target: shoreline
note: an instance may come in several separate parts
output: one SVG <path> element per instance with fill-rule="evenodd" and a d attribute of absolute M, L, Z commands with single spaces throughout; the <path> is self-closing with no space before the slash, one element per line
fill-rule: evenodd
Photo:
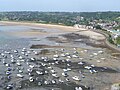
<path fill-rule="evenodd" d="M 44 28 L 57 29 L 67 32 L 69 32 L 74 33 L 74 32 L 79 34 L 84 35 L 96 40 L 104 40 L 105 38 L 105 36 L 101 34 L 88 29 L 80 28 L 78 29 L 74 27 L 70 26 L 55 25 L 49 24 L 34 23 L 30 22 L 20 22 L 6 21 L 0 21 L 0 24 L 5 25 L 20 25 L 27 26 L 40 27 Z"/>
<path fill-rule="evenodd" d="M 108 48 L 112 50 L 118 52 L 116 53 L 120 53 L 120 48 L 116 48 L 118 47 L 112 44 L 108 41 L 108 37 L 105 33 L 100 31 L 95 31 L 95 30 L 93 31 L 101 34 L 105 36 L 104 42 L 107 47 Z"/>
<path fill-rule="evenodd" d="M 3 25 L 19 25 L 28 26 L 39 27 L 46 28 L 57 29 L 70 32 L 73 33 L 75 32 L 76 33 L 83 35 L 88 36 L 93 39 L 98 40 L 98 41 L 101 40 L 105 43 L 106 47 L 117 52 L 120 52 L 120 49 L 111 44 L 107 41 L 107 37 L 103 32 L 92 30 L 81 28 L 78 29 L 71 26 L 64 26 L 60 25 L 46 24 L 37 23 L 29 22 L 20 22 L 6 21 L 0 21 L 0 24 Z M 34 32 L 33 34 L 35 34 Z"/>
<path fill-rule="evenodd" d="M 72 31 L 75 30 L 73 31 L 83 30 L 83 31 L 88 29 L 80 28 L 78 29 L 71 26 L 55 25 L 56 24 L 45 24 L 32 22 L 22 22 L 8 21 L 0 21 L 0 24 L 5 25 L 20 25 L 31 26 L 35 27 L 33 26 L 37 27 L 50 28 L 54 29 L 58 29 L 68 31 Z"/>

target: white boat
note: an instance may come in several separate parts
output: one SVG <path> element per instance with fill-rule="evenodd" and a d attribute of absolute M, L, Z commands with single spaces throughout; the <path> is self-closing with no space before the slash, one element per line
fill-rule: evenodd
<path fill-rule="evenodd" d="M 75 48 L 73 48 L 73 50 L 78 50 Z"/>
<path fill-rule="evenodd" d="M 3 64 L 6 64 L 6 60 L 4 59 L 2 60 Z"/>
<path fill-rule="evenodd" d="M 67 62 L 70 62 L 70 59 L 66 59 Z"/>
<path fill-rule="evenodd" d="M 47 85 L 48 83 L 48 81 L 44 81 L 44 84 Z"/>
<path fill-rule="evenodd" d="M 23 71 L 22 70 L 18 70 L 19 73 L 23 73 Z"/>
<path fill-rule="evenodd" d="M 12 51 L 15 53 L 18 53 L 18 51 L 16 50 Z"/>
<path fill-rule="evenodd" d="M 92 75 L 94 73 L 93 70 L 89 70 L 89 71 Z"/>
<path fill-rule="evenodd" d="M 78 54 L 78 52 L 76 51 L 74 51 L 73 54 Z"/>
<path fill-rule="evenodd" d="M 102 61 L 98 60 L 96 61 L 99 63 Z"/>
<path fill-rule="evenodd" d="M 105 60 L 105 58 L 101 58 L 101 60 Z"/>
<path fill-rule="evenodd" d="M 35 61 L 37 59 L 33 58 L 30 58 L 31 61 Z"/>
<path fill-rule="evenodd" d="M 80 87 L 75 87 L 75 90 L 84 90 Z"/>
<path fill-rule="evenodd" d="M 61 51 L 65 51 L 62 47 Z"/>
<path fill-rule="evenodd" d="M 17 77 L 23 78 L 24 76 L 20 74 L 17 74 Z"/>
<path fill-rule="evenodd" d="M 67 69 L 63 69 L 64 73 L 65 72 L 69 71 Z"/>
<path fill-rule="evenodd" d="M 19 66 L 21 66 L 21 63 L 19 62 L 15 63 Z"/>
<path fill-rule="evenodd" d="M 70 54 L 69 53 L 65 53 L 66 56 L 70 56 Z"/>
<path fill-rule="evenodd" d="M 80 65 L 81 65 L 85 64 L 82 62 L 77 63 Z"/>
<path fill-rule="evenodd" d="M 44 62 L 48 62 L 49 60 L 48 59 L 44 59 Z"/>
<path fill-rule="evenodd" d="M 71 59 L 72 57 L 71 56 L 67 56 L 67 58 Z"/>
<path fill-rule="evenodd" d="M 56 84 L 56 81 L 54 80 L 50 81 L 53 83 L 51 84 Z"/>
<path fill-rule="evenodd" d="M 37 71 L 35 72 L 39 75 L 43 75 L 43 72 Z"/>
<path fill-rule="evenodd" d="M 5 54 L 3 53 L 1 53 L 1 56 L 5 56 Z"/>
<path fill-rule="evenodd" d="M 38 82 L 38 85 L 41 86 L 43 84 L 40 82 Z"/>
<path fill-rule="evenodd" d="M 64 72 L 62 74 L 65 78 L 66 76 L 67 78 L 68 74 Z"/>
<path fill-rule="evenodd" d="M 15 60 L 13 59 L 11 59 L 11 63 L 15 63 Z"/>
<path fill-rule="evenodd" d="M 55 64 L 59 64 L 59 62 L 57 61 L 55 61 Z"/>
<path fill-rule="evenodd" d="M 59 60 L 57 58 L 53 58 L 54 62 L 55 61 Z"/>
<path fill-rule="evenodd" d="M 76 55 L 72 55 L 73 58 L 78 58 L 78 56 Z"/>
<path fill-rule="evenodd" d="M 99 54 L 102 54 L 104 52 L 102 51 L 98 51 Z"/>
<path fill-rule="evenodd" d="M 27 69 L 28 72 L 32 72 L 33 70 L 30 68 Z"/>
<path fill-rule="evenodd" d="M 20 59 L 23 59 L 23 57 L 21 56 L 17 57 Z"/>
<path fill-rule="evenodd" d="M 39 53 L 35 51 L 34 54 L 36 55 L 40 54 Z"/>
<path fill-rule="evenodd" d="M 32 65 L 29 65 L 30 68 L 34 68 L 36 66 Z"/>
<path fill-rule="evenodd" d="M 67 71 L 71 71 L 71 68 L 67 68 Z"/>
<path fill-rule="evenodd" d="M 32 82 L 34 81 L 33 77 L 29 77 L 29 81 Z"/>
<path fill-rule="evenodd" d="M 28 51 L 26 52 L 29 54 L 32 52 Z"/>
<path fill-rule="evenodd" d="M 61 54 L 61 57 L 65 57 L 66 56 L 63 52 L 63 54 Z"/>
<path fill-rule="evenodd" d="M 25 55 L 26 56 L 28 56 L 27 52 Z"/>
<path fill-rule="evenodd" d="M 7 51 L 3 52 L 6 54 L 10 54 L 11 53 Z"/>
<path fill-rule="evenodd" d="M 89 66 L 85 66 L 84 68 L 89 70 L 89 69 L 93 68 Z"/>
<path fill-rule="evenodd" d="M 46 57 L 41 57 L 42 60 L 46 59 L 44 58 Z"/>
<path fill-rule="evenodd" d="M 64 81 L 60 79 L 59 78 L 59 82 L 64 83 Z"/>
<path fill-rule="evenodd" d="M 56 71 L 55 70 L 51 70 L 51 73 L 56 73 Z"/>
<path fill-rule="evenodd" d="M 46 65 L 45 63 L 41 63 L 41 64 L 44 68 Z"/>
<path fill-rule="evenodd" d="M 48 71 L 45 71 L 45 74 L 48 74 Z"/>
<path fill-rule="evenodd" d="M 55 54 L 57 55 L 53 55 L 54 58 L 59 58 L 59 55 Z"/>
<path fill-rule="evenodd" d="M 72 66 L 69 64 L 67 64 L 67 66 Z"/>
<path fill-rule="evenodd" d="M 24 48 L 23 47 L 22 52 L 25 52 L 26 50 L 26 48 Z"/>
<path fill-rule="evenodd" d="M 75 76 L 71 78 L 75 79 L 73 80 L 80 81 L 80 78 L 77 76 Z"/>
<path fill-rule="evenodd" d="M 10 84 L 5 88 L 8 90 L 9 90 L 13 89 L 13 85 L 11 84 Z"/>
<path fill-rule="evenodd" d="M 57 78 L 60 77 L 56 74 L 52 74 L 53 77 Z"/>
<path fill-rule="evenodd" d="M 91 67 L 95 67 L 96 66 L 92 64 Z"/>
<path fill-rule="evenodd" d="M 46 68 L 50 69 L 53 67 L 50 66 Z"/>
<path fill-rule="evenodd" d="M 97 53 L 93 53 L 94 57 L 95 56 L 99 55 Z"/>
<path fill-rule="evenodd" d="M 21 52 L 22 55 L 25 55 L 25 52 Z"/>
<path fill-rule="evenodd" d="M 68 83 L 70 81 L 67 77 L 66 80 Z"/>

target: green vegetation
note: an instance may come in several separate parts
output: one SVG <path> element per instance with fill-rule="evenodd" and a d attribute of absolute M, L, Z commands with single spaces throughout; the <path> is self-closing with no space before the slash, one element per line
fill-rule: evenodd
<path fill-rule="evenodd" d="M 109 33 L 109 37 L 108 40 L 111 44 L 115 44 L 110 34 Z"/>
<path fill-rule="evenodd" d="M 101 29 L 103 28 L 99 25 L 95 25 L 97 26 L 95 26 L 93 27 L 97 29 Z"/>
<path fill-rule="evenodd" d="M 113 21 L 120 22 L 120 12 L 36 12 L 28 11 L 24 11 L 22 12 L 0 12 L 0 20 L 4 21 L 8 20 L 6 21 L 10 20 L 8 21 L 28 21 L 40 23 L 43 23 L 58 24 L 72 26 L 75 24 L 90 25 L 89 21 L 90 22 L 94 22 L 92 21 L 97 22 L 97 21 L 102 22 L 109 22 L 115 20 Z M 99 26 L 96 27 L 100 28 Z"/>
<path fill-rule="evenodd" d="M 120 36 L 116 38 L 116 44 L 119 44 L 120 46 Z"/>
<path fill-rule="evenodd" d="M 120 25 L 116 27 L 113 27 L 115 30 L 120 29 Z"/>

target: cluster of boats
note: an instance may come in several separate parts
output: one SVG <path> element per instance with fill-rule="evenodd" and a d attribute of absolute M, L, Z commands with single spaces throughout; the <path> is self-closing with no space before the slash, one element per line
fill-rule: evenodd
<path fill-rule="evenodd" d="M 39 55 L 39 52 L 34 50 L 28 50 L 25 48 L 17 50 L 3 50 L 0 52 L 0 56 L 1 62 L 0 62 L 4 67 L 5 71 L 4 72 L 6 73 L 1 73 L 1 74 L 4 79 L 4 80 L 8 82 L 5 87 L 5 88 L 9 90 L 10 89 L 14 88 L 16 83 L 12 83 L 13 79 L 15 81 L 16 79 L 16 82 L 19 77 L 21 81 L 18 82 L 22 82 L 22 80 L 27 80 L 31 83 L 37 82 L 38 87 L 39 86 L 51 84 L 52 85 L 62 83 L 76 82 L 76 81 L 80 82 L 82 78 L 86 78 L 85 77 L 85 76 L 82 72 L 81 73 L 79 68 L 79 74 L 73 76 L 68 72 L 72 72 L 72 59 L 79 59 L 80 61 L 81 62 L 77 62 L 77 66 L 81 66 L 85 69 L 89 71 L 91 74 L 96 73 L 98 73 L 98 70 L 94 68 L 96 66 L 94 65 L 89 65 L 85 64 L 85 62 L 81 61 L 84 59 L 79 56 L 79 53 L 76 48 L 73 48 L 73 50 L 72 54 L 68 52 L 65 51 L 65 49 L 61 49 L 60 51 L 61 53 L 56 52 L 54 55 L 47 56 L 43 56 Z M 61 69 L 60 71 L 54 68 L 55 67 L 59 65 L 64 66 L 64 68 L 57 67 Z M 103 53 L 103 51 L 99 51 L 98 53 L 93 53 L 93 56 L 95 56 L 99 54 Z M 82 90 L 82 87 L 75 87 L 75 90 Z M 19 88 L 22 88 L 22 85 L 19 85 Z M 83 52 L 87 52 L 87 50 L 83 50 L 85 51 L 80 51 Z M 47 78 L 49 77 L 50 79 Z M 104 59 L 103 57 L 102 59 Z M 82 74 L 82 77 L 81 76 Z"/>

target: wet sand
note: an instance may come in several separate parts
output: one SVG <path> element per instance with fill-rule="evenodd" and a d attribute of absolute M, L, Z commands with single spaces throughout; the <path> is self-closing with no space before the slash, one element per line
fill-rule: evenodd
<path fill-rule="evenodd" d="M 12 77 L 11 81 L 7 81 L 7 83 L 14 82 L 12 81 L 16 82 L 14 90 L 18 89 L 19 90 L 37 90 L 41 89 L 46 90 L 53 90 L 51 89 L 58 90 L 74 90 L 76 86 L 77 87 L 80 86 L 85 90 L 110 90 L 113 83 L 118 82 L 120 81 L 120 68 L 119 64 L 120 62 L 119 57 L 112 56 L 113 52 L 105 47 L 103 42 L 105 38 L 104 36 L 98 33 L 88 30 L 81 30 L 75 29 L 72 27 L 61 26 L 55 25 L 50 25 L 38 24 L 28 23 L 8 22 L 2 22 L 3 24 L 12 25 L 19 25 L 25 26 L 23 25 L 29 26 L 49 28 L 55 29 L 53 32 L 47 31 L 42 30 L 42 32 L 38 29 L 31 28 L 34 30 L 23 31 L 9 32 L 11 31 L 6 32 L 6 35 L 10 35 L 19 38 L 23 39 L 23 37 L 28 39 L 30 44 L 28 44 L 26 52 L 28 56 L 23 55 L 24 59 L 25 61 L 21 62 L 21 63 L 24 68 L 22 73 L 26 76 L 22 79 L 16 79 L 16 76 L 13 76 L 15 75 L 17 70 L 13 71 Z M 21 52 L 22 48 L 17 48 L 18 52 L 18 54 L 13 53 L 13 50 L 10 49 L 11 54 L 15 54 L 17 60 L 19 55 L 22 55 Z M 33 68 L 30 76 L 29 76 L 27 71 L 25 70 L 28 69 L 29 65 L 34 65 L 35 67 Z M 65 71 L 62 70 L 67 68 L 70 68 L 71 70 L 66 72 L 69 76 L 65 77 L 61 74 Z M 53 77 L 52 74 L 51 69 L 53 69 L 57 72 L 55 72 L 59 77 L 60 78 Z M 74 76 L 79 76 L 81 80 L 80 81 L 76 81 L 71 78 Z M 39 71 L 43 71 L 43 73 L 45 74 L 37 75 L 36 70 Z M 29 82 L 29 78 L 31 76 L 35 79 L 34 80 L 33 82 Z M 8 59 L 6 60 L 9 64 L 9 59 L 10 55 L 6 53 Z M 56 54 L 59 56 L 55 60 L 53 59 Z M 55 84 L 51 83 L 52 80 L 55 80 L 57 82 Z M 93 67 L 90 69 L 86 69 L 85 66 Z M 21 89 L 16 86 L 20 84 L 22 86 Z M 38 86 L 38 82 L 42 82 L 42 85 Z M 43 57 L 47 57 L 49 59 L 40 59 Z M 35 58 L 35 61 L 31 61 L 31 58 Z M 70 79 L 70 81 L 66 81 L 66 77 Z M 49 82 L 49 84 L 44 84 L 45 81 Z M 2 52 L 0 53 L 4 53 L 5 49 L 0 51 Z M 29 53 L 28 55 L 27 51 L 31 51 L 30 55 Z M 61 56 L 61 54 L 66 54 L 66 56 Z M 44 73 L 45 69 L 49 73 Z M 91 70 L 92 70 L 96 71 L 92 73 Z M 34 53 L 38 51 L 37 55 Z M 2 59 L 6 58 L 7 57 L 2 57 Z M 83 64 L 79 63 L 81 62 L 85 63 Z M 60 80 L 64 81 L 62 82 L 58 81 Z M 4 85 L 2 83 L 2 89 Z M 17 66 L 20 67 L 17 69 L 21 68 L 21 66 Z M 52 68 L 47 68 L 50 67 Z"/>
<path fill-rule="evenodd" d="M 32 23 L 28 22 L 29 23 L 25 22 L 14 22 L 4 21 L 0 21 L 1 24 L 6 25 L 21 25 L 30 26 L 41 27 L 45 28 L 43 27 L 47 28 L 58 29 L 67 31 L 65 30 L 70 31 L 76 30 L 74 31 L 81 30 L 87 30 L 85 29 L 76 29 L 72 27 L 68 26 L 55 25 L 49 24 L 42 24 L 38 23 L 40 24 L 36 23 Z"/>
<path fill-rule="evenodd" d="M 20 25 L 31 26 L 38 27 L 49 28 L 63 30 L 65 32 L 77 32 L 82 35 L 88 36 L 92 38 L 98 40 L 102 40 L 106 38 L 102 35 L 98 33 L 94 32 L 93 31 L 82 28 L 77 29 L 73 27 L 69 26 L 54 25 L 48 24 L 41 24 L 33 23 L 19 22 L 14 22 L 4 21 L 0 21 L 0 24 L 7 25 Z M 33 35 L 37 34 L 38 36 L 38 33 L 33 33 L 32 32 Z M 28 31 L 28 36 L 30 34 L 31 35 L 30 31 L 29 33 Z M 39 34 L 43 34 L 41 33 L 39 33 Z M 24 33 L 23 31 L 22 33 Z M 17 32 L 16 33 L 17 35 Z"/>

